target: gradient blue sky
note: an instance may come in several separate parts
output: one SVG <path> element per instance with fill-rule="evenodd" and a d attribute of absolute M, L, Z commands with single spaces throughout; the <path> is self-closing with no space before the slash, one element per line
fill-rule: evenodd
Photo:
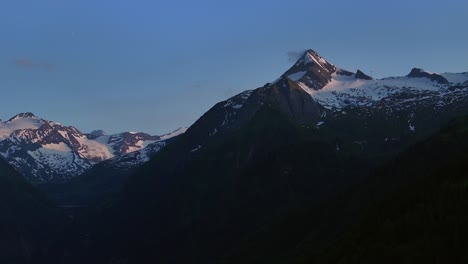
<path fill-rule="evenodd" d="M 414 66 L 437 72 L 457 72 L 468 71 L 468 1 L 401 1 L 311 1 L 254 1 L 210 1 L 78 0 L 8 0 L 0 2 L 0 89 L 1 93 L 0 118 L 6 119 L 20 112 L 30 111 L 44 118 L 75 126 L 86 133 L 94 129 L 103 129 L 111 133 L 126 131 L 144 131 L 159 135 L 181 126 L 189 126 L 215 103 L 243 90 L 255 88 L 275 79 L 291 65 L 287 53 L 311 48 L 317 51 L 329 61 L 343 68 L 353 71 L 358 68 L 377 77 L 404 75 Z"/>

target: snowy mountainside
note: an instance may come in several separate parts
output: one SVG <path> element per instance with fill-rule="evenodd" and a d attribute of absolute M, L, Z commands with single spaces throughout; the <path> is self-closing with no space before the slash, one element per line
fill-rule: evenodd
<path fill-rule="evenodd" d="M 45 121 L 35 116 L 31 113 L 23 113 L 15 116 L 5 122 L 0 122 L 0 141 L 5 139 L 13 133 L 14 131 L 22 129 L 36 129 L 43 125 Z"/>
<path fill-rule="evenodd" d="M 99 162 L 128 154 L 144 149 L 151 144 L 160 141 L 161 137 L 144 133 L 126 132 L 109 136 L 103 131 L 94 131 L 90 134 L 86 134 L 71 126 L 66 126 L 40 118 L 31 113 L 21 113 L 5 122 L 0 122 L 0 155 L 13 166 L 30 181 L 34 183 L 59 182 L 75 177 Z M 150 147 L 147 151 L 152 152 Z M 170 134 L 165 136 L 169 138 Z"/>
<path fill-rule="evenodd" d="M 160 136 L 160 140 L 149 144 L 146 147 L 139 150 L 115 157 L 105 161 L 106 165 L 120 169 L 129 169 L 137 167 L 150 160 L 150 158 L 158 152 L 167 145 L 170 140 L 184 133 L 187 129 L 186 127 L 182 127 L 174 131 Z"/>
<path fill-rule="evenodd" d="M 314 50 L 308 50 L 296 63 L 296 64 L 270 86 L 280 83 L 285 86 L 288 85 L 287 81 L 296 84 L 306 92 L 311 95 L 314 100 L 324 107 L 330 110 L 337 111 L 347 106 L 360 106 L 371 107 L 381 101 L 390 99 L 395 100 L 395 104 L 404 103 L 398 98 L 403 94 L 413 94 L 412 100 L 424 100 L 427 96 L 434 97 L 436 99 L 453 98 L 447 101 L 452 102 L 452 99 L 462 97 L 465 93 L 465 89 L 468 84 L 468 73 L 448 73 L 438 74 L 415 68 L 414 67 L 408 75 L 399 77 L 391 77 L 375 80 L 358 69 L 356 74 L 340 68 L 328 62 L 319 55 Z M 327 79 L 318 86 L 311 82 L 311 79 L 317 78 L 317 71 L 321 77 L 324 75 L 324 69 L 327 69 L 326 73 Z M 315 69 L 322 69 L 322 73 L 321 71 Z"/>
<path fill-rule="evenodd" d="M 333 65 L 313 50 L 308 50 L 296 63 L 276 80 L 259 88 L 243 92 L 215 105 L 196 122 L 187 132 L 186 138 L 190 138 L 189 145 L 186 150 L 189 155 L 194 155 L 202 150 L 216 138 L 233 132 L 252 117 L 264 104 L 272 106 L 300 124 L 312 124 L 320 130 L 329 129 L 336 131 L 349 129 L 347 123 L 351 122 L 355 125 L 363 123 L 370 124 L 360 127 L 366 131 L 359 130 L 355 135 L 357 142 L 366 142 L 369 136 L 379 135 L 382 142 L 389 139 L 400 139 L 409 134 L 417 134 L 435 129 L 451 119 L 468 111 L 468 72 L 460 73 L 446 73 L 438 74 L 415 68 L 406 76 L 375 79 L 359 70 L 352 72 Z M 386 133 L 380 129 L 391 124 L 392 132 Z"/>
<path fill-rule="evenodd" d="M 188 128 L 186 127 L 181 127 L 169 133 L 161 135 L 160 138 L 160 140 L 167 140 L 185 133 L 186 132 Z"/>
<path fill-rule="evenodd" d="M 432 97 L 432 99 L 443 99 L 464 96 L 466 91 L 462 89 L 453 89 L 458 85 L 463 85 L 462 81 L 468 81 L 468 75 L 464 73 L 446 75 L 454 81 L 441 84 L 428 78 L 418 78 L 407 76 L 383 78 L 385 79 L 371 80 L 357 79 L 354 74 L 349 76 L 336 72 L 332 74 L 332 80 L 319 90 L 315 90 L 309 87 L 305 83 L 299 82 L 297 83 L 318 102 L 327 109 L 334 110 L 338 110 L 350 105 L 353 106 L 366 106 L 370 107 L 380 101 L 390 98 L 396 99 L 394 103 L 405 103 L 402 100 L 398 100 L 398 96 L 404 94 L 413 94 L 412 99 L 406 98 L 403 100 L 423 100 Z"/>

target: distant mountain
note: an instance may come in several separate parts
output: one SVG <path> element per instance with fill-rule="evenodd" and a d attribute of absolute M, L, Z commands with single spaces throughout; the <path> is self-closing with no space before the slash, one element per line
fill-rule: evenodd
<path fill-rule="evenodd" d="M 54 184 L 42 184 L 38 187 L 46 193 L 52 201 L 59 205 L 64 205 L 85 206 L 93 205 L 118 193 L 129 176 L 137 170 L 141 166 L 165 147 L 178 139 L 187 129 L 182 127 L 170 133 L 162 135 L 159 140 L 146 146 L 145 148 L 103 161 L 95 165 L 87 171 L 64 183 Z"/>
<path fill-rule="evenodd" d="M 107 245 L 104 249 L 95 244 L 83 249 L 96 263 L 113 261 L 145 263 L 272 263 L 281 254 L 285 254 L 299 245 L 292 244 L 287 248 L 262 247 L 286 243 L 282 238 L 300 241 L 305 222 L 297 223 L 297 216 L 306 215 L 313 227 L 308 233 L 316 246 L 327 241 L 352 222 L 342 207 L 336 207 L 331 201 L 348 201 L 350 191 L 370 177 L 372 171 L 398 155 L 401 151 L 433 134 L 455 117 L 468 114 L 468 73 L 453 73 L 435 74 L 420 70 L 406 76 L 374 79 L 361 71 L 352 72 L 340 68 L 328 62 L 315 51 L 309 50 L 277 80 L 254 90 L 246 91 L 214 106 L 201 117 L 177 140 L 163 149 L 130 177 L 118 200 L 107 204 L 97 222 L 107 224 L 94 226 L 92 236 Z M 282 233 L 276 226 L 293 218 L 291 233 Z M 278 235 L 262 236 L 269 230 L 279 231 Z M 275 253 L 265 262 L 266 252 Z M 269 238 L 257 244 L 257 237 Z M 360 203 L 349 199 L 351 205 Z"/>
<path fill-rule="evenodd" d="M 109 167 L 114 167 L 122 169 L 131 169 L 137 167 L 150 160 L 151 157 L 153 156 L 171 141 L 176 137 L 185 133 L 187 129 L 186 127 L 181 127 L 169 133 L 160 136 L 159 140 L 146 146 L 146 147 L 139 150 L 115 157 L 102 163 L 105 164 Z"/>
<path fill-rule="evenodd" d="M 5 122 L 0 122 L 0 155 L 12 165 L 32 183 L 61 182 L 68 180 L 82 173 L 101 161 L 123 156 L 142 149 L 153 143 L 163 140 L 162 136 L 152 136 L 145 133 L 127 132 L 108 136 L 104 131 L 94 131 L 90 134 L 86 134 L 71 126 L 66 126 L 40 118 L 31 113 L 23 113 L 17 115 Z M 145 152 L 140 155 L 136 155 L 141 161 L 146 159 Z M 149 148 L 146 152 L 152 152 Z"/>

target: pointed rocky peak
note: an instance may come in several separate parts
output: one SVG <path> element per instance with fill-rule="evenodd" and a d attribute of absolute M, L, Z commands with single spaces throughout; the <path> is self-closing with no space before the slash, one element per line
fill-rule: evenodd
<path fill-rule="evenodd" d="M 424 76 L 431 73 L 425 71 L 425 70 L 418 68 L 413 68 L 409 74 L 408 73 L 407 77 L 415 78 L 422 77 L 426 77 Z"/>
<path fill-rule="evenodd" d="M 0 122 L 0 141 L 1 141 L 7 138 L 16 131 L 26 129 L 37 129 L 39 128 L 48 121 L 43 120 L 31 113 L 27 112 L 28 113 L 24 113 L 18 114 L 11 118 L 5 122 Z"/>
<path fill-rule="evenodd" d="M 355 75 L 355 78 L 358 79 L 369 80 L 373 80 L 373 78 L 367 75 L 360 70 L 358 69 Z"/>
<path fill-rule="evenodd" d="M 315 51 L 311 49 L 308 49 L 304 54 L 302 58 L 303 59 L 302 62 L 306 64 L 312 64 L 310 63 L 324 65 L 329 64 L 328 62 Z"/>
<path fill-rule="evenodd" d="M 95 130 L 91 132 L 90 135 L 92 135 L 96 137 L 105 136 L 108 134 L 103 130 Z"/>
<path fill-rule="evenodd" d="M 103 136 L 107 136 L 107 133 L 103 130 L 94 130 L 90 133 L 85 136 L 89 139 L 96 139 Z"/>
<path fill-rule="evenodd" d="M 299 67 L 299 68 L 303 68 L 304 67 L 310 69 L 316 67 L 322 68 L 325 70 L 329 70 L 333 71 L 336 70 L 335 66 L 327 61 L 315 51 L 311 49 L 305 51 L 303 55 L 298 59 L 294 65 L 290 70 L 292 70 Z"/>
<path fill-rule="evenodd" d="M 436 82 L 440 84 L 449 84 L 449 81 L 444 77 L 440 75 L 435 73 L 431 73 L 419 68 L 413 68 L 409 74 L 408 73 L 407 77 L 412 78 L 427 78 L 434 82 Z"/>
<path fill-rule="evenodd" d="M 282 78 L 286 78 L 295 82 L 300 82 L 302 83 L 311 89 L 315 90 L 319 90 L 323 88 L 327 83 L 331 81 L 332 75 L 337 69 L 335 66 L 327 61 L 316 52 L 313 50 L 308 50 L 304 52 L 304 53 L 292 67 L 282 75 Z"/>
<path fill-rule="evenodd" d="M 39 119 L 39 117 L 38 117 L 32 113 L 30 112 L 23 112 L 25 113 L 21 113 L 14 116 L 7 121 L 8 122 L 10 122 L 21 118 L 24 119 Z"/>

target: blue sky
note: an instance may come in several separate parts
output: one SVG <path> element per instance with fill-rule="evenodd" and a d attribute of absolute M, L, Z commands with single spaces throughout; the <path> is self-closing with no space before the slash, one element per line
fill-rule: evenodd
<path fill-rule="evenodd" d="M 30 111 L 44 118 L 75 126 L 86 133 L 94 129 L 103 129 L 110 133 L 125 131 L 142 131 L 158 134 L 191 124 L 217 102 L 244 90 L 258 87 L 277 78 L 291 65 L 287 52 L 297 52 L 309 48 L 316 50 L 329 61 L 352 72 L 358 68 L 377 77 L 404 75 L 414 66 L 437 72 L 457 72 L 468 71 L 468 36 L 467 31 L 468 1 L 403 1 L 399 0 L 389 1 L 285 1 L 203 1 L 85 0 L 75 1 L 53 0 L 17 0 L 0 2 L 0 89 L 1 93 L 0 118 L 7 119 L 17 113 Z"/>

